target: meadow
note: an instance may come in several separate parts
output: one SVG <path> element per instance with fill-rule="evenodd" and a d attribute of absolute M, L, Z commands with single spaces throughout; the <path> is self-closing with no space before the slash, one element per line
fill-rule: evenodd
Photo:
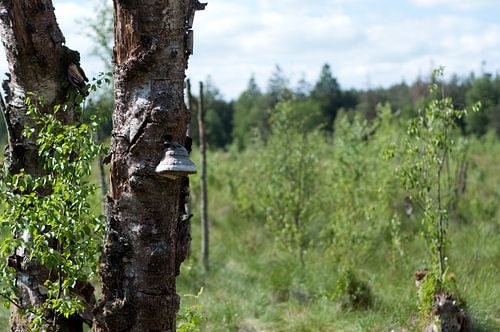
<path fill-rule="evenodd" d="M 421 331 L 426 321 L 426 311 L 419 302 L 414 272 L 432 268 L 432 254 L 423 232 L 423 209 L 415 205 L 410 212 L 405 202 L 412 194 L 402 186 L 399 171 L 405 151 L 398 151 L 395 158 L 387 158 L 388 148 L 401 146 L 408 135 L 405 130 L 406 121 L 382 108 L 378 125 L 345 115 L 340 116 L 333 137 L 326 137 L 318 133 L 305 134 L 292 128 L 289 136 L 265 142 L 257 139 L 252 146 L 243 151 L 234 150 L 210 152 L 208 162 L 209 213 L 210 229 L 210 271 L 204 271 L 199 260 L 200 247 L 198 177 L 192 177 L 193 233 L 192 251 L 178 279 L 178 292 L 183 295 L 183 306 L 196 305 L 203 330 L 210 331 Z M 453 211 L 449 211 L 448 229 L 447 278 L 453 282 L 458 297 L 463 300 L 477 331 L 497 331 L 500 327 L 500 248 L 499 244 L 500 218 L 500 143 L 493 132 L 481 138 L 457 139 L 454 145 L 463 144 L 462 149 L 456 148 L 450 164 L 450 184 L 464 187 L 456 199 Z M 301 224 L 299 231 L 282 220 L 299 205 Z M 459 175 L 459 167 L 466 168 L 465 174 Z M 294 115 L 286 124 L 291 129 Z"/>
<path fill-rule="evenodd" d="M 463 303 L 472 320 L 476 331 L 496 331 L 500 329 L 500 245 L 500 142 L 493 130 L 482 137 L 463 136 L 457 126 L 432 126 L 427 117 L 443 110 L 434 104 L 436 113 L 419 113 L 418 117 L 427 119 L 420 123 L 393 111 L 389 105 L 379 106 L 376 118 L 370 121 L 352 112 L 339 112 L 333 133 L 311 126 L 308 120 L 315 117 L 292 103 L 278 104 L 270 122 L 270 136 L 256 136 L 244 150 L 234 144 L 226 149 L 210 149 L 208 155 L 208 177 L 210 237 L 210 268 L 206 272 L 200 261 L 200 175 L 191 176 L 192 242 L 190 255 L 183 265 L 177 288 L 182 299 L 178 322 L 179 331 L 422 331 L 429 321 L 431 308 L 420 300 L 415 281 L 415 272 L 425 270 L 435 273 L 434 235 L 427 220 L 439 198 L 447 202 L 442 212 L 446 215 L 446 269 L 444 278 L 456 297 Z M 447 145 L 446 176 L 436 177 L 439 170 L 431 152 L 441 151 Z M 102 212 L 102 195 L 97 190 L 91 204 L 97 213 Z M 0 330 L 8 331 L 8 310 L 1 310 Z M 195 148 L 191 158 L 199 165 L 199 151 Z M 99 183 L 96 162 L 92 182 Z M 439 140 L 444 129 L 447 133 L 445 142 Z"/>

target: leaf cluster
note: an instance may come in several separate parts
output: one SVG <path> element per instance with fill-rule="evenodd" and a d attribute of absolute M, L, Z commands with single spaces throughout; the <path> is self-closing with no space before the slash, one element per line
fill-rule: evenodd
<path fill-rule="evenodd" d="M 98 125 L 93 117 L 89 123 L 64 124 L 58 119 L 59 112 L 65 112 L 64 107 L 56 106 L 50 114 L 41 111 L 40 105 L 29 96 L 26 100 L 29 113 L 36 123 L 37 129 L 29 128 L 24 131 L 25 137 L 35 143 L 38 150 L 38 161 L 43 167 L 43 174 L 29 174 L 23 170 L 17 174 L 8 174 L 4 168 L 1 178 L 1 184 L 4 190 L 0 194 L 4 204 L 4 210 L 0 216 L 3 232 L 8 234 L 0 244 L 2 257 L 0 265 L 1 277 L 0 291 L 8 300 L 6 304 L 13 303 L 25 313 L 29 312 L 35 316 L 32 322 L 32 329 L 39 329 L 47 318 L 47 312 L 52 312 L 56 316 L 68 317 L 84 310 L 83 300 L 74 293 L 77 282 L 90 280 L 95 274 L 102 237 L 102 220 L 94 214 L 89 199 L 97 187 L 89 182 L 92 161 L 103 152 L 103 147 L 94 142 L 93 135 Z M 33 269 L 47 271 L 46 280 L 38 291 L 44 296 L 45 300 L 39 307 L 25 307 L 19 302 L 20 294 L 25 286 L 23 276 Z M 14 257 L 18 260 L 18 267 L 8 263 L 8 257 Z"/>

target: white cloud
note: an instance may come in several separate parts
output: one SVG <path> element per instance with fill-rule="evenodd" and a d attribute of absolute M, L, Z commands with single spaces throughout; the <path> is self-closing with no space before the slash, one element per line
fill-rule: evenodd
<path fill-rule="evenodd" d="M 237 2 L 221 0 L 208 6 L 207 11 L 199 13 L 195 23 L 195 53 L 190 62 L 189 75 L 196 81 L 211 75 L 214 81 L 228 97 L 235 97 L 244 89 L 251 74 L 255 73 L 262 88 L 266 86 L 266 82 L 276 63 L 280 64 L 295 82 L 303 75 L 310 81 L 315 81 L 322 63 L 328 62 L 344 87 L 366 87 L 368 81 L 374 86 L 391 84 L 405 79 L 410 82 L 419 75 L 425 75 L 430 72 L 432 66 L 444 65 L 450 73 L 466 74 L 473 70 L 478 70 L 483 59 L 495 70 L 499 69 L 500 49 L 499 23 L 487 24 L 478 17 L 444 14 L 441 10 L 422 18 L 413 17 L 406 12 L 397 17 L 386 17 L 384 10 L 368 15 L 349 10 L 332 0 L 332 6 L 319 6 L 320 1 L 310 2 L 291 0 L 279 1 L 259 0 L 255 6 L 242 1 Z M 230 32 L 224 31 L 225 19 L 232 22 Z M 214 24 L 218 27 L 214 36 Z"/>
<path fill-rule="evenodd" d="M 333 45 L 346 49 L 360 42 L 363 37 L 353 18 L 341 10 L 337 5 L 344 1 L 327 1 L 329 5 L 293 0 L 277 1 L 261 0 L 254 2 L 220 0 L 209 4 L 206 11 L 198 13 L 195 19 L 195 53 L 190 62 L 189 75 L 197 80 L 204 79 L 204 75 L 211 74 L 216 84 L 233 82 L 220 88 L 230 97 L 234 97 L 244 88 L 251 73 L 256 74 L 263 84 L 276 64 L 282 65 L 287 72 L 293 72 L 298 78 L 302 72 L 316 74 L 318 69 L 326 60 L 318 60 L 318 54 L 330 53 Z"/>
<path fill-rule="evenodd" d="M 433 65 L 444 65 L 449 73 L 467 74 L 473 70 L 480 70 L 483 59 L 488 63 L 488 70 L 496 71 L 500 69 L 500 22 L 488 21 L 473 12 L 449 11 L 444 5 L 477 4 L 497 6 L 493 9 L 500 10 L 500 1 L 482 0 L 469 1 L 439 0 L 407 0 L 420 5 L 443 5 L 433 11 L 421 13 L 419 17 L 410 12 L 396 12 L 397 6 L 391 7 L 394 12 L 390 17 L 385 7 L 377 1 L 357 0 L 319 0 L 315 1 L 291 0 L 211 0 L 205 11 L 197 12 L 194 27 L 195 44 L 194 54 L 190 59 L 188 75 L 193 81 L 203 80 L 209 75 L 227 98 L 234 98 L 244 89 L 251 74 L 255 74 L 261 87 L 265 88 L 269 77 L 276 64 L 280 64 L 294 83 L 303 76 L 312 83 L 316 80 L 323 63 L 329 63 L 342 86 L 364 88 L 369 81 L 372 86 L 387 85 L 398 82 L 403 78 L 410 82 L 420 74 L 427 74 Z M 75 22 L 76 18 L 92 17 L 92 5 L 83 1 L 56 0 L 55 4 L 57 16 L 69 47 L 76 49 L 82 54 L 84 69 L 91 75 L 103 69 L 98 59 L 87 56 L 92 44 Z M 7 66 L 0 66 L 5 72 Z"/>
<path fill-rule="evenodd" d="M 498 5 L 498 0 L 410 0 L 413 4 L 424 7 L 430 7 L 445 6 L 451 8 L 462 10 L 468 10 L 482 8 L 490 6 Z"/>

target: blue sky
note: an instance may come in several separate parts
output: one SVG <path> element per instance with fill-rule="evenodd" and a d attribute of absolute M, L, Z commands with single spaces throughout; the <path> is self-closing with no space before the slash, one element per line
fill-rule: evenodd
<path fill-rule="evenodd" d="M 255 74 L 261 87 L 265 88 L 269 77 L 277 63 L 282 66 L 293 84 L 303 78 L 313 83 L 317 78 L 322 64 L 329 63 L 340 84 L 346 88 L 361 88 L 385 86 L 405 80 L 411 83 L 416 77 L 428 75 L 432 67 L 443 65 L 448 73 L 466 75 L 472 71 L 479 73 L 483 70 L 494 72 L 500 71 L 500 0 L 210 0 L 206 10 L 195 15 L 195 53 L 190 60 L 188 75 L 193 81 L 204 80 L 208 75 L 226 98 L 235 98 L 246 86 L 251 75 Z M 93 1 L 71 0 L 53 0 L 60 25 L 70 47 L 78 50 L 82 54 L 84 67 L 87 72 L 96 73 L 102 68 L 98 60 L 88 55 L 92 41 L 87 39 L 75 20 L 93 16 Z M 6 67 L 2 58 L 0 69 L 5 71 Z"/>

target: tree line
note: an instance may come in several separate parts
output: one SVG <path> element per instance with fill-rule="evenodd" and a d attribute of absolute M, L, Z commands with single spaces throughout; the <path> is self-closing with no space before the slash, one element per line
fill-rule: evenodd
<path fill-rule="evenodd" d="M 256 133 L 264 138 L 270 136 L 270 120 L 277 104 L 282 101 L 287 101 L 307 119 L 309 129 L 319 127 L 328 133 L 333 133 L 335 120 L 340 111 L 345 111 L 352 116 L 359 114 L 370 120 L 377 116 L 377 105 L 389 103 L 393 111 L 399 113 L 407 119 L 417 115 L 418 111 L 429 99 L 428 88 L 431 78 L 419 78 L 410 84 L 403 81 L 387 88 L 349 89 L 342 88 L 329 65 L 324 63 L 317 81 L 312 84 L 302 79 L 294 86 L 282 68 L 277 66 L 269 79 L 265 88 L 259 86 L 254 75 L 249 79 L 246 89 L 234 100 L 227 101 L 209 77 L 205 83 L 206 127 L 207 143 L 210 148 L 227 148 L 233 144 L 239 149 L 246 148 L 254 138 Z M 482 112 L 472 114 L 459 124 L 463 134 L 483 135 L 491 129 L 500 135 L 500 75 L 484 73 L 479 76 L 472 73 L 466 77 L 453 76 L 449 79 L 440 82 L 446 95 L 453 99 L 455 108 L 464 109 L 473 105 L 480 100 L 482 104 Z M 197 142 L 197 125 L 194 120 L 191 124 L 193 131 L 193 141 Z M 197 109 L 195 101 L 193 111 L 193 118 L 196 118 Z M 197 95 L 192 98 L 197 101 Z"/>
<path fill-rule="evenodd" d="M 413 117 L 428 99 L 428 88 L 430 77 L 419 77 L 412 83 L 402 82 L 386 87 L 359 89 L 343 89 L 329 64 L 323 64 L 318 79 L 313 84 L 301 78 L 296 84 L 292 83 L 285 70 L 278 64 L 272 72 L 265 88 L 259 87 L 255 75 L 250 78 L 244 91 L 234 100 L 227 100 L 209 76 L 205 81 L 206 131 L 208 148 L 228 148 L 231 144 L 241 149 L 249 145 L 256 132 L 263 137 L 268 137 L 270 133 L 270 118 L 277 104 L 282 101 L 287 101 L 307 115 L 310 128 L 320 127 L 327 132 L 333 132 L 334 123 L 339 111 L 347 111 L 351 114 L 361 114 L 369 120 L 377 116 L 377 105 L 389 103 L 394 112 L 401 112 L 404 117 L 409 118 Z M 478 75 L 471 73 L 464 78 L 455 74 L 440 83 L 446 95 L 454 99 L 454 108 L 463 109 L 480 101 L 482 105 L 482 112 L 473 114 L 459 124 L 463 133 L 481 136 L 491 129 L 500 135 L 500 75 L 485 72 Z M 104 88 L 102 92 L 87 104 L 90 113 L 98 115 L 101 119 L 102 136 L 110 136 L 112 127 L 111 114 L 113 107 L 113 92 L 111 88 Z M 109 58 L 111 54 L 108 40 L 112 33 L 111 19 L 104 17 L 101 25 L 91 28 L 93 37 L 101 37 L 92 54 L 98 56 L 110 69 Z M 198 123 L 192 120 L 191 124 L 193 141 L 198 143 Z M 196 119 L 198 112 L 198 96 L 193 96 L 192 119 Z M 6 130 L 3 120 L 0 124 L 0 142 L 6 142 Z M 98 8 L 98 12 L 109 13 Z"/>

